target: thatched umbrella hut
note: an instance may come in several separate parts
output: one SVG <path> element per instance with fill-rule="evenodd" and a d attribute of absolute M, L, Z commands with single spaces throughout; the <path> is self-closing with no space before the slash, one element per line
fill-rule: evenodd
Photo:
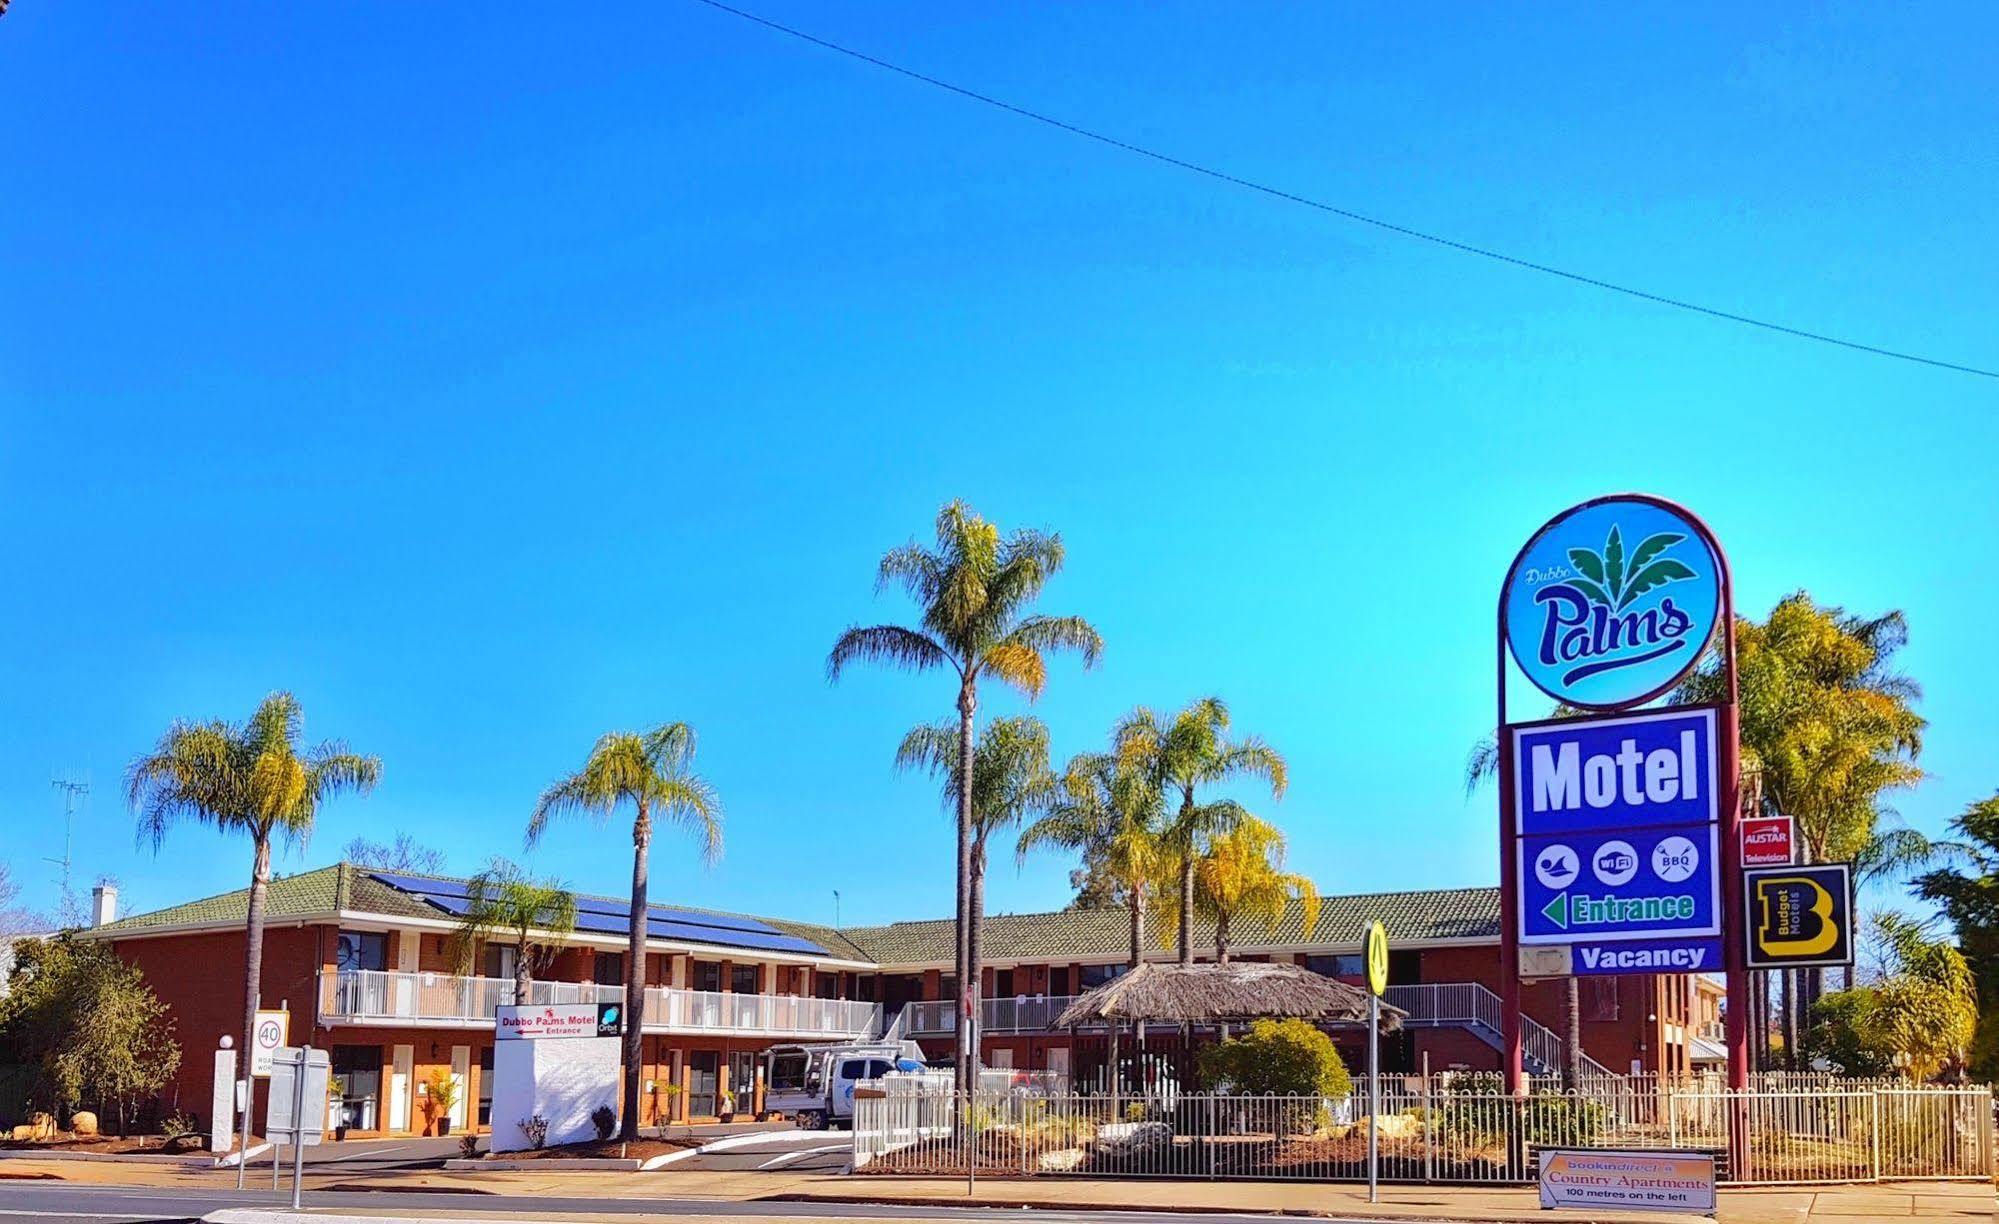
<path fill-rule="evenodd" d="M 1224 1024 L 1267 1018 L 1294 1018 L 1339 1026 L 1366 1026 L 1369 1013 L 1368 992 L 1292 963 L 1232 962 L 1223 964 L 1144 964 L 1077 998 L 1056 1021 L 1058 1027 L 1107 1024 L 1111 1092 L 1116 1095 L 1118 1029 L 1121 1023 Z M 1382 1032 L 1398 1030 L 1405 1013 L 1383 1002 L 1380 1009 Z"/>

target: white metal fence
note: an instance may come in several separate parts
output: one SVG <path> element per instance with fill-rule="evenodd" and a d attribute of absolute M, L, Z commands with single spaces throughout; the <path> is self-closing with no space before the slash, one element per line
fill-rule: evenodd
<path fill-rule="evenodd" d="M 1725 1181 L 1766 1184 L 1925 1178 L 1990 1178 L 1994 1172 L 1993 1097 L 1991 1089 L 1868 1085 L 1838 1090 L 1751 1091 L 1691 1090 L 1672 1080 L 1650 1092 L 1539 1092 L 1520 1098 L 1391 1076 L 1383 1085 L 1379 1137 L 1381 1178 L 1409 1182 L 1502 1184 L 1532 1181 L 1537 1153 L 1545 1147 L 1640 1147 L 1708 1151 L 1721 1158 Z M 854 1148 L 856 1171 L 908 1175 L 1081 1175 L 1242 1179 L 1365 1180 L 1367 1140 L 1365 1094 L 1339 1098 L 1183 1094 L 1172 1100 L 981 1091 L 968 1098 L 924 1079 L 888 1083 L 856 1100 Z"/>

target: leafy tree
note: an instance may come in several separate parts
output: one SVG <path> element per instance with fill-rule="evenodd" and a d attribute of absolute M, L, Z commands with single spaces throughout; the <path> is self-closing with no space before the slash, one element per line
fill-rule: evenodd
<path fill-rule="evenodd" d="M 1085 860 L 1085 872 L 1100 880 L 1108 896 L 1123 903 L 1129 915 L 1129 966 L 1135 968 L 1143 961 L 1147 901 L 1170 864 L 1161 835 L 1162 805 L 1160 792 L 1142 772 L 1122 764 L 1114 754 L 1081 753 L 1071 758 L 1049 810 L 1020 833 L 1016 857 L 1022 862 L 1035 848 L 1056 847 L 1079 852 Z"/>
<path fill-rule="evenodd" d="M 850 627 L 838 638 L 827 659 L 828 680 L 835 680 L 855 661 L 881 662 L 914 672 L 945 668 L 956 674 L 960 761 L 957 770 L 956 974 L 977 1007 L 979 983 L 968 973 L 974 808 L 971 790 L 978 684 L 986 676 L 1036 699 L 1046 686 L 1046 653 L 1056 650 L 1078 650 L 1086 666 L 1094 666 L 1103 646 L 1097 630 L 1080 617 L 1025 614 L 1066 559 L 1061 537 L 1023 529 L 1002 538 L 998 527 L 980 517 L 962 501 L 955 500 L 940 509 L 935 525 L 936 549 L 926 550 L 913 541 L 882 556 L 877 575 L 877 591 L 892 584 L 903 587 L 920 609 L 920 629 L 890 624 Z M 977 1055 L 963 1046 L 966 1026 L 960 1026 L 958 1073 L 961 1079 Z"/>
<path fill-rule="evenodd" d="M 1804 1052 L 1809 1060 L 1823 1060 L 1844 1074 L 1860 1077 L 1875 1077 L 1893 1074 L 1894 1066 L 1891 1053 L 1873 1044 L 1873 1015 L 1878 993 L 1868 986 L 1827 993 L 1811 1007 L 1809 1024 L 1802 1038 Z"/>
<path fill-rule="evenodd" d="M 246 833 L 253 841 L 253 871 L 247 902 L 242 1049 L 252 1050 L 273 839 L 281 837 L 298 844 L 309 838 L 322 802 L 343 791 L 369 792 L 380 778 L 380 759 L 349 752 L 343 743 L 329 740 L 306 750 L 300 744 L 303 716 L 299 701 L 286 691 L 267 696 L 246 723 L 175 721 L 150 753 L 133 760 L 127 771 L 127 799 L 138 817 L 140 838 L 158 850 L 172 827 L 186 821 L 209 825 L 226 834 Z"/>
<path fill-rule="evenodd" d="M 466 885 L 467 909 L 448 941 L 448 951 L 462 972 L 469 972 L 478 946 L 498 932 L 513 936 L 515 950 L 513 1002 L 528 1003 L 533 979 L 546 969 L 576 924 L 576 896 L 554 878 L 533 878 L 522 866 L 496 857 L 487 868 L 469 879 Z"/>
<path fill-rule="evenodd" d="M 342 856 L 348 862 L 374 870 L 432 875 L 442 873 L 446 859 L 442 852 L 419 843 L 409 833 L 398 833 L 392 842 L 383 843 L 356 836 L 343 847 Z"/>
<path fill-rule="evenodd" d="M 981 981 L 984 893 L 989 841 L 994 833 L 1015 826 L 1050 807 L 1058 791 L 1058 780 L 1049 768 L 1049 738 L 1046 726 L 1032 716 L 994 719 L 979 736 L 970 788 L 973 800 L 972 872 L 969 893 L 968 981 Z M 962 792 L 957 772 L 965 756 L 960 752 L 958 725 L 943 724 L 913 728 L 905 737 L 895 757 L 898 770 L 920 768 L 942 779 L 945 809 L 954 809 L 957 796 Z"/>
<path fill-rule="evenodd" d="M 1917 895 L 1937 903 L 1956 931 L 1960 948 L 1975 979 L 1980 1015 L 1972 1045 L 1971 1069 L 1981 1080 L 1999 1079 L 1999 792 L 1971 804 L 1950 825 L 1955 838 L 1946 844 L 1962 865 L 1930 871 L 1913 882 Z"/>
<path fill-rule="evenodd" d="M 1232 923 L 1237 919 L 1261 920 L 1267 929 L 1274 929 L 1293 900 L 1301 902 L 1305 933 L 1316 927 L 1320 905 L 1317 890 L 1308 877 L 1284 870 L 1286 843 L 1281 832 L 1261 818 L 1245 815 L 1232 831 L 1214 838 L 1197 862 L 1195 900 L 1197 911 L 1215 921 L 1216 961 L 1226 963 L 1230 960 Z"/>
<path fill-rule="evenodd" d="M 705 861 L 712 863 L 719 857 L 722 844 L 721 805 L 711 785 L 691 771 L 696 748 L 694 730 L 685 723 L 667 723 L 642 733 L 612 732 L 600 737 L 580 771 L 559 780 L 543 792 L 529 821 L 526 840 L 530 848 L 539 840 L 552 816 L 581 813 L 602 822 L 627 803 L 635 810 L 632 831 L 634 854 L 626 968 L 622 1140 L 638 1138 L 641 1084 L 650 847 L 655 819 L 690 829 L 700 840 Z"/>
<path fill-rule="evenodd" d="M 1275 798 L 1281 798 L 1287 786 L 1287 766 L 1282 756 L 1258 738 L 1230 739 L 1230 713 L 1220 698 L 1211 696 L 1195 701 L 1167 721 L 1142 706 L 1124 718 L 1114 734 L 1118 758 L 1147 777 L 1151 785 L 1180 803 L 1164 833 L 1166 844 L 1177 860 L 1179 877 L 1179 962 L 1193 963 L 1191 922 L 1195 905 L 1195 863 L 1211 839 L 1236 829 L 1246 814 L 1234 800 L 1197 802 L 1197 790 L 1243 776 L 1265 780 Z"/>
<path fill-rule="evenodd" d="M 1959 951 L 1945 941 L 1928 937 L 1921 926 L 1898 915 L 1886 913 L 1874 916 L 1874 932 L 1884 951 L 1888 973 L 1875 982 L 1822 997 L 1812 1008 L 1813 1024 L 1806 1037 L 1807 1050 L 1820 1053 L 1849 1073 L 1882 1073 L 1895 1068 L 1921 1082 L 1964 1067 L 1977 1019 L 1977 1001 L 1970 970 Z"/>
<path fill-rule="evenodd" d="M 48 940 L 23 940 L 17 947 L 18 963 L 8 996 L 0 1002 L 0 1035 L 22 1061 L 34 1068 L 36 1099 L 61 1114 L 89 1104 L 117 1115 L 119 1135 L 127 1134 L 133 1107 L 160 1092 L 178 1070 L 181 1057 L 170 1012 L 145 982 L 142 974 L 101 944 L 76 940 L 66 935 Z"/>
<path fill-rule="evenodd" d="M 49 929 L 47 921 L 16 904 L 20 895 L 20 888 L 13 880 L 7 863 L 0 863 L 0 939 Z M 4 967 L 0 967 L 0 985 L 4 985 Z"/>
<path fill-rule="evenodd" d="M 1923 777 L 1916 764 L 1926 723 L 1914 710 L 1921 688 L 1894 669 L 1894 656 L 1907 641 L 1906 619 L 1896 610 L 1874 618 L 1854 617 L 1838 607 L 1818 605 L 1803 591 L 1780 600 L 1763 623 L 1737 618 L 1740 740 L 1761 771 L 1765 813 L 1792 816 L 1807 862 L 1852 860 L 1868 843 L 1887 810 L 1884 799 L 1894 791 L 1912 786 Z M 1701 666 L 1671 696 L 1675 704 L 1714 701 L 1725 695 L 1719 651 L 1711 650 Z"/>
<path fill-rule="evenodd" d="M 1199 1056 L 1200 1081 L 1209 1089 L 1228 1087 L 1237 1094 L 1258 1095 L 1343 1097 L 1352 1091 L 1352 1081 L 1334 1042 L 1323 1031 L 1301 1019 L 1266 1019 L 1253 1021 L 1245 1034 L 1206 1048 Z"/>

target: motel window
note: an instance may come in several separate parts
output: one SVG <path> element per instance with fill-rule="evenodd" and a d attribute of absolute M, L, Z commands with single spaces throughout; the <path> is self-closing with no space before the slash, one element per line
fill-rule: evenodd
<path fill-rule="evenodd" d="M 816 975 L 815 990 L 816 996 L 821 999 L 835 999 L 839 997 L 840 974 L 835 973 L 821 973 Z"/>
<path fill-rule="evenodd" d="M 625 979 L 624 968 L 624 953 L 598 952 L 594 956 L 593 981 L 601 985 L 622 985 Z"/>
<path fill-rule="evenodd" d="M 731 970 L 731 991 L 735 993 L 754 994 L 759 992 L 759 966 L 752 964 L 734 964 Z"/>
<path fill-rule="evenodd" d="M 1069 984 L 1069 970 L 1067 966 L 1050 967 L 1049 974 L 1049 994 L 1058 997 L 1070 995 Z"/>
<path fill-rule="evenodd" d="M 958 980 L 955 974 L 942 974 L 940 978 L 939 998 L 945 1000 L 956 1000 L 959 994 L 958 985 Z"/>
<path fill-rule="evenodd" d="M 341 931 L 338 935 L 336 945 L 336 967 L 340 972 L 385 971 L 388 963 L 386 934 L 378 932 Z"/>
<path fill-rule="evenodd" d="M 1330 977 L 1365 977 L 1365 969 L 1363 957 L 1359 955 L 1338 954 L 1334 955 L 1310 955 L 1305 958 L 1305 967 L 1318 974 Z"/>
<path fill-rule="evenodd" d="M 1016 995 L 1015 980 L 1015 973 L 1012 969 L 995 970 L 994 979 L 994 997 L 1000 999 L 1012 998 Z"/>
<path fill-rule="evenodd" d="M 1583 1019 L 1593 1021 L 1616 1021 L 1619 1017 L 1618 979 L 1614 977 L 1592 977 L 1584 979 Z"/>
<path fill-rule="evenodd" d="M 1122 976 L 1129 968 L 1125 963 L 1105 965 L 1087 965 L 1081 967 L 1080 986 L 1083 991 L 1087 991 Z"/>
<path fill-rule="evenodd" d="M 719 962 L 695 960 L 690 963 L 690 980 L 693 989 L 706 992 L 719 992 L 721 988 L 721 966 Z"/>

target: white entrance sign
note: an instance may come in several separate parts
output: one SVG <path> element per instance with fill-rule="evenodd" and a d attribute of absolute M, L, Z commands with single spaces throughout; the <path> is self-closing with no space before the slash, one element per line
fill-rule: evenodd
<path fill-rule="evenodd" d="M 251 1056 L 251 1075 L 257 1078 L 269 1078 L 272 1073 L 272 1061 L 275 1051 L 285 1045 L 288 1035 L 288 1012 L 280 1010 L 258 1010 L 256 1015 Z"/>
<path fill-rule="evenodd" d="M 1681 1151 L 1669 1152 L 1544 1149 L 1539 1153 L 1539 1191 L 1541 1208 L 1581 1207 L 1705 1214 L 1716 1214 L 1716 1164 L 1714 1156 Z"/>
<path fill-rule="evenodd" d="M 554 1039 L 593 1038 L 617 1035 L 621 1030 L 622 1005 L 613 1003 L 567 1005 L 501 1005 L 496 1010 L 496 1039 L 500 1041 Z"/>

